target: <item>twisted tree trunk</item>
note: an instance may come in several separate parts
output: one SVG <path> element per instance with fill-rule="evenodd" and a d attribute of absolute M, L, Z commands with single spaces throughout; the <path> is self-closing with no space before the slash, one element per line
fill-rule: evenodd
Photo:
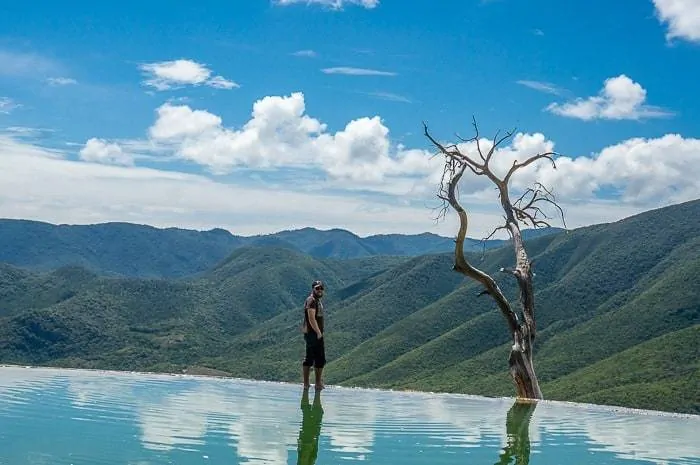
<path fill-rule="evenodd" d="M 520 301 L 524 318 L 513 333 L 513 343 L 509 360 L 510 373 L 515 383 L 518 397 L 527 398 L 542 399 L 542 394 L 534 368 L 532 344 L 536 334 L 534 311 L 534 292 L 532 282 L 532 265 L 527 256 L 520 229 L 514 217 L 513 208 L 508 197 L 507 186 L 503 185 L 505 192 L 501 192 L 501 202 L 507 217 L 507 225 L 513 244 L 516 260 L 516 266 L 511 272 L 517 280 L 520 290 Z"/>
<path fill-rule="evenodd" d="M 510 373 L 516 388 L 517 397 L 527 399 L 542 399 L 542 394 L 533 364 L 533 342 L 536 336 L 534 291 L 532 281 L 532 265 L 527 254 L 518 221 L 536 227 L 550 225 L 537 217 L 544 214 L 537 204 L 541 202 L 552 204 L 561 211 L 550 192 L 541 185 L 527 189 L 515 203 L 511 201 L 508 189 L 509 180 L 516 171 L 540 159 L 546 159 L 554 163 L 552 152 L 534 155 L 523 162 L 515 161 L 505 177 L 500 180 L 488 165 L 498 146 L 514 133 L 509 132 L 499 140 L 494 139 L 491 147 L 487 154 L 482 153 L 477 126 L 475 122 L 476 137 L 462 142 L 475 142 L 480 161 L 461 152 L 457 145 L 445 146 L 435 140 L 424 125 L 425 135 L 440 151 L 445 157 L 445 167 L 438 197 L 444 201 L 443 213 L 450 207 L 457 213 L 460 223 L 455 242 L 455 257 L 453 269 L 482 284 L 484 289 L 479 295 L 488 294 L 493 298 L 506 320 L 513 342 L 509 359 Z M 464 254 L 464 244 L 468 227 L 468 214 L 456 198 L 457 187 L 467 168 L 476 176 L 486 176 L 497 186 L 506 224 L 496 229 L 489 237 L 499 230 L 507 230 L 514 248 L 516 266 L 512 269 L 499 270 L 515 277 L 519 287 L 522 318 L 518 316 L 492 276 L 478 269 L 468 262 Z"/>

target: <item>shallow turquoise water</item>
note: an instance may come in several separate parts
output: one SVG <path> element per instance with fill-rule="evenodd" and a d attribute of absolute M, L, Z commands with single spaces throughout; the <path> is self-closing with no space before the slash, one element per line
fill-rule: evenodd
<path fill-rule="evenodd" d="M 700 417 L 665 415 L 559 403 L 543 402 L 534 407 L 515 405 L 511 399 L 488 399 L 463 396 L 389 392 L 329 387 L 318 396 L 312 388 L 305 399 L 299 385 L 188 377 L 27 368 L 5 367 L 0 368 L 0 464 L 110 464 L 230 464 L 342 464 L 354 459 L 370 464 L 416 464 L 443 465 L 530 463 L 539 465 L 612 464 L 700 464 Z"/>

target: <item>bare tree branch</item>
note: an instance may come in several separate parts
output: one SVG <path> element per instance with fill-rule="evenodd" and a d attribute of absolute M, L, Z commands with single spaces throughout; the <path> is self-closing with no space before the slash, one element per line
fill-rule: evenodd
<path fill-rule="evenodd" d="M 473 137 L 469 139 L 462 138 L 459 134 L 455 134 L 456 136 L 461 142 L 466 143 L 474 142 L 478 139 L 475 137 Z"/>
<path fill-rule="evenodd" d="M 508 229 L 506 225 L 502 225 L 497 227 L 487 236 L 482 240 L 487 241 L 491 239 L 498 231 L 502 230 L 506 230 Z"/>
<path fill-rule="evenodd" d="M 472 124 L 474 128 L 475 132 L 474 141 L 476 142 L 478 154 L 483 162 L 486 163 L 486 159 L 483 154 L 481 150 L 480 143 L 480 136 L 478 126 L 475 118 L 473 115 L 472 119 L 473 123 Z"/>
<path fill-rule="evenodd" d="M 489 152 L 486 157 L 486 163 L 488 163 L 497 148 L 505 141 L 511 138 L 515 131 L 515 129 L 509 131 L 500 139 L 496 140 L 498 136 L 498 131 L 495 135 L 493 140 L 493 144 Z"/>
<path fill-rule="evenodd" d="M 527 188 L 521 196 L 512 204 L 514 212 L 517 218 L 527 224 L 528 219 L 532 227 L 541 227 L 539 226 L 552 227 L 547 221 L 537 219 L 539 213 L 544 219 L 550 219 L 539 206 L 534 204 L 539 202 L 547 204 L 556 208 L 560 214 L 562 222 L 566 229 L 566 223 L 562 208 L 558 204 L 553 193 L 539 182 L 537 182 L 534 187 Z M 524 206 L 523 203 L 528 195 L 530 196 L 529 200 Z"/>
<path fill-rule="evenodd" d="M 552 164 L 554 169 L 556 169 L 556 164 L 552 156 L 559 155 L 555 152 L 547 152 L 534 155 L 523 162 L 514 161 L 513 164 L 504 178 L 504 182 L 508 183 L 513 174 L 519 169 L 523 168 L 538 160 L 543 159 L 548 159 Z"/>

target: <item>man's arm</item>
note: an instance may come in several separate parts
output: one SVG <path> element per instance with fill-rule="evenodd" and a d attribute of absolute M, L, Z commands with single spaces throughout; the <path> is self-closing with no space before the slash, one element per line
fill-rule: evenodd
<path fill-rule="evenodd" d="M 317 309 L 312 306 L 308 306 L 306 310 L 307 312 L 309 323 L 317 335 L 319 339 L 323 337 L 323 336 L 318 325 L 315 317 L 316 315 L 316 310 Z"/>

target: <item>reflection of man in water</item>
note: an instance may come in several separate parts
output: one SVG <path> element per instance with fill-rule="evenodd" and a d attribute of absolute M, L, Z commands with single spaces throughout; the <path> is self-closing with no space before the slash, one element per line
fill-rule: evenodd
<path fill-rule="evenodd" d="M 309 404 L 309 391 L 304 388 L 301 401 L 302 421 L 298 441 L 298 458 L 297 465 L 311 465 L 315 464 L 318 453 L 319 441 L 323 411 L 320 399 L 320 391 L 315 391 L 313 404 Z"/>

